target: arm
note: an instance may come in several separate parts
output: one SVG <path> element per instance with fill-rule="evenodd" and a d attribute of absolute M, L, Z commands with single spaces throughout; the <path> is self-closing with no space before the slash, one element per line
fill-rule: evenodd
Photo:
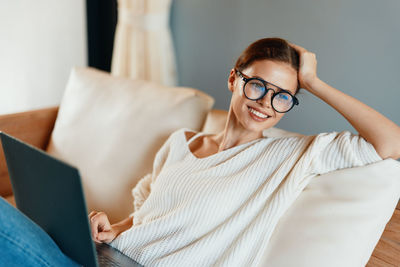
<path fill-rule="evenodd" d="M 115 239 L 118 235 L 132 227 L 133 223 L 133 215 L 117 223 L 111 225 L 106 214 L 103 212 L 92 211 L 89 215 L 92 239 L 96 242 L 110 242 Z M 170 149 L 170 145 L 173 135 L 172 133 L 164 143 L 157 153 L 153 165 L 153 172 L 146 175 L 140 180 L 132 190 L 132 194 L 134 198 L 134 211 L 138 210 L 143 204 L 149 195 L 151 190 L 151 184 L 163 167 L 168 157 Z"/>
<path fill-rule="evenodd" d="M 300 86 L 321 99 L 340 113 L 358 132 L 363 138 L 373 145 L 376 151 L 383 159 L 390 158 L 396 159 L 400 158 L 400 127 L 380 113 L 358 100 L 330 86 L 318 78 L 316 74 L 316 68 L 317 62 L 314 54 L 299 46 L 291 44 L 300 54 L 300 65 L 299 76 Z"/>
<path fill-rule="evenodd" d="M 117 223 L 111 225 L 111 227 L 115 230 L 117 234 L 116 236 L 132 227 L 133 221 L 133 217 L 127 217 L 127 218 Z"/>

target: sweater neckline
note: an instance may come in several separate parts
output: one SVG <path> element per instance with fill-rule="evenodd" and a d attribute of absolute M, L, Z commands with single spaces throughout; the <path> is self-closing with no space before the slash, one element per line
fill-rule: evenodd
<path fill-rule="evenodd" d="M 183 139 L 185 148 L 190 157 L 194 159 L 194 160 L 201 161 L 212 159 L 219 156 L 229 152 L 234 151 L 246 145 L 250 146 L 249 145 L 266 138 L 264 137 L 256 139 L 250 141 L 227 149 L 213 154 L 209 156 L 201 158 L 196 157 L 192 152 L 189 147 L 188 141 L 186 138 L 186 134 L 184 133 L 188 132 L 186 131 L 193 132 L 198 135 L 196 138 L 202 136 L 207 134 L 203 132 L 197 132 L 193 130 L 186 128 L 185 128 L 181 131 Z M 194 139 L 190 141 L 193 142 L 195 139 Z"/>

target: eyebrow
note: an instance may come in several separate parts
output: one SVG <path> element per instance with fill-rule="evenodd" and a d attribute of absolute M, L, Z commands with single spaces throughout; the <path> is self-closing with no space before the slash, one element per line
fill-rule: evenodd
<path fill-rule="evenodd" d="M 263 78 L 256 75 L 257 76 L 251 76 L 253 77 L 248 76 L 248 77 L 253 78 L 257 78 L 262 80 L 270 84 L 275 86 L 280 89 L 288 92 L 292 94 L 292 95 L 296 94 L 291 91 L 287 89 L 285 89 L 274 84 L 270 82 L 263 79 Z M 246 75 L 244 74 L 242 73 L 242 75 Z"/>

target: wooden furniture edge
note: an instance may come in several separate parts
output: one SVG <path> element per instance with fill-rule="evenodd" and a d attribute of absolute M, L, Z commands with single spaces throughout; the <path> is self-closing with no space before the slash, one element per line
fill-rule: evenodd
<path fill-rule="evenodd" d="M 371 256 L 366 266 L 367 267 L 372 267 L 376 266 L 383 267 L 387 267 L 400 266 L 400 205 L 399 202 L 390 220 L 387 224 L 384 231 Z"/>
<path fill-rule="evenodd" d="M 58 106 L 16 113 L 0 115 L 0 130 L 24 141 L 32 145 L 41 149 L 45 149 L 47 145 L 54 126 L 58 111 Z M 7 197 L 13 194 L 8 174 L 7 167 L 2 147 L 0 145 L 0 196 Z"/>

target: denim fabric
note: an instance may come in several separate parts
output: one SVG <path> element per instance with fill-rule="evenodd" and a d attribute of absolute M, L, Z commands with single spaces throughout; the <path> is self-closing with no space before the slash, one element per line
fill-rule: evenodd
<path fill-rule="evenodd" d="M 34 267 L 39 266 L 81 266 L 65 255 L 62 252 L 56 244 L 46 232 L 26 216 L 7 202 L 4 198 L 0 197 L 0 266 L 6 266 L 10 267 L 15 266 L 30 266 Z"/>

